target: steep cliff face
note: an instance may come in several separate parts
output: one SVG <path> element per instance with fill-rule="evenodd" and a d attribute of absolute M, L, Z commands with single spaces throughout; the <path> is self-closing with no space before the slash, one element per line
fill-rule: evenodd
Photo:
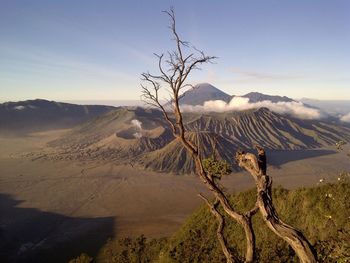
<path fill-rule="evenodd" d="M 276 113 L 272 112 L 266 108 L 260 108 L 260 109 L 237 112 L 232 112 L 217 114 L 202 115 L 197 119 L 186 125 L 192 130 L 206 130 L 229 138 L 235 142 L 238 146 L 250 148 L 253 144 L 259 144 L 267 148 L 274 149 L 288 150 L 293 149 L 303 149 L 320 147 L 332 144 L 339 140 L 349 138 L 349 130 L 348 128 L 320 121 L 304 120 L 283 116 Z"/>
<path fill-rule="evenodd" d="M 186 150 L 178 139 L 175 139 L 164 147 L 160 149 L 144 155 L 139 161 L 145 166 L 143 167 L 158 171 L 170 171 L 176 173 L 190 173 L 194 171 L 194 163 L 190 155 Z M 227 160 L 229 163 L 233 162 L 233 156 L 237 149 L 237 145 L 235 145 L 233 141 L 220 135 L 210 132 L 203 131 L 199 132 L 194 132 L 192 131 L 187 133 L 187 138 L 192 142 L 201 145 L 201 154 L 203 158 L 211 156 L 215 156 L 215 158 Z"/>

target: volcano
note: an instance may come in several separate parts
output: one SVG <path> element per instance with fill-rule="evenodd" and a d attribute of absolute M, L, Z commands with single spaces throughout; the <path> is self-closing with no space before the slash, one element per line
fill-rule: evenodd
<path fill-rule="evenodd" d="M 121 163 L 131 163 L 145 169 L 165 172 L 184 173 L 189 173 L 193 171 L 194 167 L 193 161 L 178 139 L 174 138 L 168 125 L 163 119 L 162 113 L 155 109 L 133 108 L 120 108 L 78 126 L 59 139 L 54 141 L 50 142 L 51 152 L 49 158 L 87 161 L 92 160 L 111 161 Z M 251 149 L 258 144 L 270 150 L 290 150 L 313 149 L 332 145 L 341 140 L 350 142 L 350 128 L 322 121 L 312 120 L 303 120 L 281 115 L 273 112 L 266 108 L 264 108 L 235 112 L 213 113 L 184 113 L 185 127 L 187 131 L 186 137 L 194 143 L 199 143 L 202 150 L 201 154 L 204 159 L 214 153 L 217 158 L 225 159 L 234 166 L 233 157 L 235 152 L 239 149 Z M 139 122 L 139 126 L 134 124 Z"/>

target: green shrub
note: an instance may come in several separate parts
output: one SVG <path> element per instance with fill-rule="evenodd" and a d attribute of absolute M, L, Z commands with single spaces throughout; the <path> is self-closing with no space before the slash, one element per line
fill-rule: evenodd
<path fill-rule="evenodd" d="M 336 184 L 329 184 L 307 189 L 303 188 L 291 191 L 278 187 L 273 191 L 274 204 L 282 220 L 301 230 L 315 248 L 321 262 L 350 262 L 350 228 L 349 224 L 350 216 L 350 183 L 342 181 Z M 205 204 L 194 213 L 177 233 L 169 240 L 168 244 L 162 252 L 164 258 L 170 259 L 174 262 L 226 262 L 216 238 L 216 220 Z M 294 252 L 287 243 L 276 236 L 264 223 L 259 214 L 254 217 L 253 222 L 256 238 L 257 262 L 299 262 Z M 226 220 L 227 224 L 225 231 L 228 243 L 233 252 L 242 257 L 245 251 L 245 238 L 242 228 L 231 220 Z M 231 196 L 231 201 L 237 211 L 246 211 L 255 204 L 255 189 Z"/>
<path fill-rule="evenodd" d="M 350 262 L 350 184 L 348 178 L 343 176 L 336 184 L 325 184 L 311 188 L 302 188 L 295 190 L 287 190 L 281 187 L 276 187 L 273 191 L 274 204 L 281 220 L 301 230 L 316 250 L 319 262 Z M 101 250 L 95 261 L 100 262 L 136 263 L 152 262 L 156 263 L 217 262 L 227 262 L 216 238 L 217 221 L 206 205 L 202 205 L 198 210 L 194 212 L 179 230 L 171 238 L 149 239 L 143 236 L 135 238 L 124 238 L 116 240 L 110 240 Z M 294 252 L 287 243 L 276 236 L 265 224 L 258 213 L 253 219 L 253 224 L 256 236 L 257 262 L 299 262 Z M 225 236 L 232 252 L 242 258 L 245 252 L 245 236 L 241 227 L 231 220 L 226 220 Z M 256 190 L 252 189 L 231 196 L 230 201 L 236 210 L 242 212 L 252 208 L 256 199 Z M 71 263 L 90 262 L 92 259 L 83 253 Z"/>
<path fill-rule="evenodd" d="M 152 239 L 148 240 L 144 235 L 142 235 L 136 238 L 123 238 L 115 240 L 111 240 L 107 242 L 107 243 L 100 252 L 97 258 L 96 262 L 105 262 L 128 263 L 140 263 L 153 262 L 159 258 L 160 251 L 166 243 L 166 238 Z"/>
<path fill-rule="evenodd" d="M 76 258 L 69 261 L 69 263 L 91 263 L 93 260 L 94 259 L 85 253 L 82 253 L 81 255 Z"/>

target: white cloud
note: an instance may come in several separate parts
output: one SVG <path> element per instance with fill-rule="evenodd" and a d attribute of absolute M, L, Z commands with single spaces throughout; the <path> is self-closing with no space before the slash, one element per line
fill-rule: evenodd
<path fill-rule="evenodd" d="M 323 114 L 317 109 L 311 108 L 306 106 L 300 102 L 280 102 L 274 103 L 268 100 L 254 103 L 250 103 L 248 98 L 236 96 L 228 104 L 224 101 L 218 100 L 207 101 L 202 105 L 193 106 L 189 105 L 182 105 L 181 107 L 183 111 L 199 111 L 214 112 L 235 111 L 239 111 L 257 108 L 265 107 L 269 109 L 274 112 L 282 114 L 287 114 L 303 119 L 320 119 Z"/>
<path fill-rule="evenodd" d="M 342 122 L 350 122 L 350 112 L 347 114 L 342 116 L 340 119 Z"/>

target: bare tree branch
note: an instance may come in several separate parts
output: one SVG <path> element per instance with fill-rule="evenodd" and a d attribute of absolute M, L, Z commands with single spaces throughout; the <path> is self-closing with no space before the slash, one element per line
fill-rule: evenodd
<path fill-rule="evenodd" d="M 142 99 L 146 104 L 154 106 L 160 109 L 166 121 L 167 121 L 171 128 L 174 135 L 175 136 L 177 136 L 176 127 L 174 123 L 171 120 L 168 114 L 161 103 L 160 102 L 159 97 L 159 93 L 158 93 L 160 86 L 158 83 L 150 79 L 146 76 L 145 75 L 144 80 L 149 82 L 152 83 L 153 88 L 153 92 L 148 88 L 144 86 L 141 83 L 142 92 L 141 90 L 142 96 L 141 94 Z"/>
<path fill-rule="evenodd" d="M 219 205 L 219 201 L 217 198 L 213 204 L 205 197 L 201 194 L 198 194 L 199 197 L 203 199 L 208 206 L 211 212 L 216 218 L 218 222 L 218 225 L 216 233 L 217 234 L 217 238 L 219 242 L 223 252 L 227 260 L 227 263 L 230 263 L 239 262 L 239 260 L 235 255 L 231 253 L 227 245 L 227 241 L 224 237 L 223 231 L 224 233 L 225 222 L 224 218 L 219 212 L 216 207 Z"/>
<path fill-rule="evenodd" d="M 245 262 L 253 262 L 255 250 L 255 237 L 250 219 L 244 215 L 236 212 L 221 188 L 215 182 L 209 178 L 208 174 L 204 170 L 200 153 L 200 146 L 190 140 L 186 135 L 186 131 L 179 101 L 183 95 L 181 92 L 186 88 L 194 87 L 186 82 L 191 73 L 195 70 L 199 69 L 200 65 L 212 62 L 217 57 L 205 55 L 203 51 L 199 51 L 198 49 L 194 49 L 195 52 L 190 52 L 186 56 L 184 48 L 189 48 L 188 42 L 182 40 L 179 36 L 176 29 L 175 14 L 173 8 L 169 11 L 164 11 L 170 18 L 171 23 L 170 28 L 173 35 L 176 46 L 176 50 L 167 52 L 167 58 L 163 60 L 164 55 L 156 55 L 158 59 L 158 67 L 161 75 L 155 75 L 148 73 L 142 73 L 142 80 L 149 85 L 142 85 L 142 99 L 150 104 L 159 108 L 162 112 L 165 119 L 171 127 L 173 134 L 182 144 L 191 155 L 194 162 L 197 175 L 213 194 L 220 203 L 223 209 L 227 215 L 239 223 L 243 227 L 246 237 L 246 247 Z M 161 103 L 159 97 L 159 90 L 164 86 L 169 89 L 171 96 L 172 113 L 175 119 L 173 121 L 169 116 L 169 114 Z"/>
<path fill-rule="evenodd" d="M 257 200 L 256 205 L 258 208 L 254 207 L 251 211 L 248 212 L 248 215 L 256 213 L 259 210 L 267 226 L 277 235 L 286 241 L 294 250 L 302 263 L 315 263 L 317 261 L 312 248 L 308 241 L 301 232 L 280 220 L 272 201 L 272 180 L 270 176 L 264 174 L 263 169 L 264 164 L 259 165 L 258 161 L 259 157 L 252 158 L 252 154 L 241 152 L 237 152 L 236 156 L 236 160 L 240 166 L 249 172 L 255 180 L 257 191 Z M 259 154 L 266 154 L 261 147 Z"/>
<path fill-rule="evenodd" d="M 245 213 L 245 215 L 247 218 L 251 218 L 252 217 L 259 211 L 259 207 L 257 203 L 256 203 L 254 207 L 250 210 Z"/>

